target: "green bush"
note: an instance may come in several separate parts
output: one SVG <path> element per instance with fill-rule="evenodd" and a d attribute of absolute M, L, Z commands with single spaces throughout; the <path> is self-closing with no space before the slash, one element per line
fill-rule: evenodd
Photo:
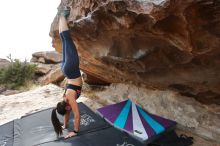
<path fill-rule="evenodd" d="M 33 79 L 36 69 L 36 65 L 29 64 L 27 61 L 22 62 L 16 59 L 12 60 L 14 59 L 8 58 L 11 60 L 11 64 L 7 67 L 0 70 L 0 83 L 4 85 L 8 88 L 13 89 L 15 89 L 21 86 L 25 86 L 29 81 Z"/>

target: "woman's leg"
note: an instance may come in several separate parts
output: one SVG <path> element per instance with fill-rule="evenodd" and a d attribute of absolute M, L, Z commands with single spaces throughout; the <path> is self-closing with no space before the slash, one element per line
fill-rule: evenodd
<path fill-rule="evenodd" d="M 65 51 L 66 45 L 62 32 L 68 30 L 69 29 L 67 23 L 67 22 L 64 16 L 61 15 L 59 18 L 59 32 L 62 43 L 62 60 L 61 69 L 62 69 L 65 63 Z"/>
<path fill-rule="evenodd" d="M 66 18 L 65 17 L 61 15 L 59 19 L 59 33 L 62 33 L 64 31 L 70 30 L 69 29 Z"/>
<path fill-rule="evenodd" d="M 64 74 L 68 79 L 72 79 L 77 78 L 81 76 L 79 68 L 79 60 L 78 53 L 71 37 L 68 26 L 66 18 L 63 16 L 61 16 L 59 20 L 59 31 L 62 38 L 63 48 L 62 55 L 63 53 L 63 59 L 62 70 Z"/>
<path fill-rule="evenodd" d="M 63 35 L 60 33 L 59 32 L 62 43 L 62 58 L 61 69 L 62 69 L 65 62 L 65 55 L 64 51 L 65 45 Z"/>

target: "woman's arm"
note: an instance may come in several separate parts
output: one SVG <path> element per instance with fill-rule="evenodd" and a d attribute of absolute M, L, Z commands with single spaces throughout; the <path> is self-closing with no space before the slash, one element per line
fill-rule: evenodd
<path fill-rule="evenodd" d="M 74 115 L 74 123 L 73 128 L 74 126 L 74 131 L 78 131 L 77 132 L 81 129 L 79 129 L 80 125 L 80 114 L 78 105 L 76 101 L 76 95 L 77 97 L 76 91 L 75 91 L 71 89 L 67 89 L 66 96 L 66 97 L 68 100 L 68 102 L 71 107 L 72 111 Z M 64 138 L 68 138 L 76 135 L 78 133 L 71 132 Z"/>
<path fill-rule="evenodd" d="M 64 115 L 64 125 L 62 127 L 63 129 L 67 128 L 70 115 L 70 111 L 66 111 L 68 112 Z"/>
<path fill-rule="evenodd" d="M 68 102 L 71 107 L 72 111 L 74 115 L 74 126 L 73 126 L 75 131 L 79 131 L 80 119 L 80 114 L 78 105 L 75 99 L 76 99 L 77 94 L 75 93 L 77 92 L 71 89 L 68 89 L 67 92 L 69 96 L 66 98 L 68 98 Z"/>

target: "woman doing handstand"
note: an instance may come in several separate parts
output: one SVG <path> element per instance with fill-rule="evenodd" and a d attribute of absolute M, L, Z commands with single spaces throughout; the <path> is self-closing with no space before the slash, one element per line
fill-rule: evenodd
<path fill-rule="evenodd" d="M 62 41 L 62 56 L 63 58 L 61 68 L 63 73 L 67 78 L 67 83 L 64 94 L 63 99 L 63 101 L 58 103 L 56 107 L 52 111 L 51 118 L 54 129 L 57 135 L 62 135 L 62 130 L 66 128 L 67 128 L 68 123 L 71 110 L 72 111 L 74 115 L 74 126 L 73 124 L 74 130 L 70 132 L 64 137 L 67 138 L 77 135 L 80 129 L 79 130 L 80 122 L 80 114 L 78 105 L 76 101 L 76 99 L 80 96 L 82 83 L 82 80 L 79 67 L 79 59 L 77 51 L 72 39 L 70 33 L 67 22 L 66 17 L 68 15 L 69 9 L 64 11 L 59 17 L 59 29 L 60 37 Z M 57 116 L 56 112 L 64 116 L 64 123 L 62 127 L 61 124 Z"/>

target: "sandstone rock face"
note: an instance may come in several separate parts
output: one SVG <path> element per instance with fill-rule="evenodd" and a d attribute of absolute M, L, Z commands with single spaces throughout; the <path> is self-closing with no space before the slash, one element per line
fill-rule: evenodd
<path fill-rule="evenodd" d="M 100 79 L 95 77 L 90 74 L 86 73 L 84 73 L 82 74 L 83 80 L 83 81 L 90 85 L 109 85 L 109 83 L 102 80 L 100 80 Z"/>
<path fill-rule="evenodd" d="M 107 83 L 115 83 L 122 82 L 126 83 L 131 82 L 135 84 L 143 84 L 147 86 L 163 89 L 168 88 L 173 89 L 184 95 L 192 97 L 205 104 L 220 104 L 220 31 L 220 2 L 215 0 L 202 0 L 198 1 L 194 0 L 153 0 L 149 1 L 145 0 L 121 0 L 117 1 L 109 0 L 82 0 L 78 1 L 68 0 L 63 0 L 63 4 L 68 5 L 72 7 L 69 23 L 71 30 L 72 36 L 75 41 L 80 55 L 80 68 L 85 72 Z M 61 44 L 58 31 L 58 20 L 56 16 L 52 25 L 50 34 L 53 38 L 53 45 L 57 51 L 61 52 Z"/>

